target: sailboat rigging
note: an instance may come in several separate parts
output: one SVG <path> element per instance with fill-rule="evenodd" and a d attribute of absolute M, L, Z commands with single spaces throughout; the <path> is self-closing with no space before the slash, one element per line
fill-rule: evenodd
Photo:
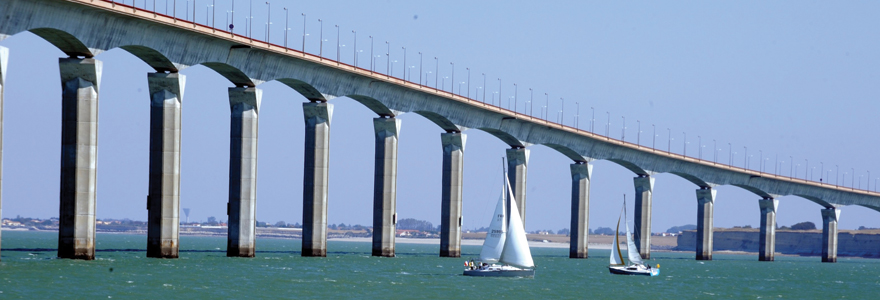
<path fill-rule="evenodd" d="M 491 221 L 489 229 L 480 254 L 480 262 L 465 262 L 466 268 L 463 275 L 469 276 L 514 277 L 534 277 L 535 273 L 533 260 L 529 249 L 525 232 L 506 172 L 503 172 L 504 181 L 501 194 Z"/>
<path fill-rule="evenodd" d="M 618 238 L 619 236 L 619 226 L 621 217 L 619 216 L 618 222 L 615 231 L 610 258 L 609 270 L 611 274 L 632 275 L 642 275 L 655 276 L 659 275 L 659 267 L 653 268 L 649 265 L 645 264 L 640 255 L 639 250 L 635 244 L 627 222 L 626 214 L 625 195 L 624 196 L 624 201 L 621 213 L 626 228 L 627 256 L 630 262 L 629 266 L 625 263 Z"/>

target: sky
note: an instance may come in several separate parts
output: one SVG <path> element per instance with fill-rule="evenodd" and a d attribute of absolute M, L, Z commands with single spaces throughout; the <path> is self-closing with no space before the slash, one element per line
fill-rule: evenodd
<path fill-rule="evenodd" d="M 403 46 L 414 77 L 421 72 L 432 87 L 438 64 L 440 78 L 449 90 L 454 61 L 456 88 L 493 99 L 500 86 L 504 107 L 516 89 L 518 112 L 533 104 L 536 116 L 548 102 L 551 119 L 564 107 L 564 123 L 590 129 L 619 137 L 625 131 L 627 141 L 693 155 L 702 147 L 703 157 L 742 166 L 748 153 L 751 168 L 758 169 L 763 158 L 766 171 L 803 177 L 808 169 L 813 179 L 875 189 L 880 166 L 877 159 L 880 100 L 880 19 L 876 18 L 880 2 L 761 1 L 713 2 L 698 1 L 271 1 L 271 12 L 263 0 L 253 3 L 254 37 L 265 37 L 266 14 L 271 13 L 271 42 L 283 45 L 286 33 L 290 48 L 301 48 L 305 13 L 306 52 L 318 53 L 323 20 L 323 55 L 335 59 L 338 24 L 342 62 L 351 63 L 358 49 L 360 66 L 369 67 L 370 35 L 374 38 L 377 69 L 384 71 L 387 40 L 396 75 L 403 73 Z M 0 42 L 10 50 L 4 104 L 2 217 L 24 216 L 46 218 L 58 216 L 60 129 L 60 84 L 57 58 L 65 54 L 33 34 L 24 31 Z M 147 220 L 149 101 L 146 74 L 154 70 L 123 49 L 113 49 L 95 56 L 105 64 L 100 89 L 97 218 Z M 192 66 L 181 71 L 186 77 L 182 124 L 181 208 L 191 208 L 190 221 L 226 220 L 229 138 L 228 80 L 204 66 Z M 257 217 L 258 221 L 302 223 L 303 97 L 277 81 L 258 85 L 264 91 L 260 113 Z M 329 223 L 372 225 L 374 113 L 352 99 L 336 98 L 331 130 Z M 441 148 L 439 127 L 415 113 L 400 115 L 397 216 L 440 223 Z M 531 149 L 527 182 L 526 231 L 570 228 L 570 159 L 549 148 L 535 144 Z M 463 225 L 467 230 L 487 226 L 500 190 L 501 158 L 508 146 L 484 131 L 465 130 L 467 137 L 464 162 Z M 591 187 L 589 228 L 613 227 L 625 194 L 632 223 L 633 173 L 612 162 L 595 160 Z M 653 193 L 653 232 L 661 232 L 673 226 L 696 223 L 696 185 L 672 174 L 657 174 Z M 716 227 L 759 226 L 758 196 L 735 186 L 718 186 L 714 214 Z M 776 220 L 781 227 L 809 220 L 821 227 L 821 206 L 797 196 L 780 197 Z M 878 212 L 863 207 L 843 206 L 838 228 L 880 227 Z M 236 0 L 235 32 L 243 32 L 248 1 Z M 216 27 L 225 24 L 232 1 L 217 0 Z M 196 21 L 204 24 L 211 8 L 197 2 Z M 186 1 L 177 1 L 179 15 L 193 12 Z M 290 10 L 289 29 L 285 34 L 285 5 Z M 164 12 L 164 3 L 157 1 L 157 11 Z"/>

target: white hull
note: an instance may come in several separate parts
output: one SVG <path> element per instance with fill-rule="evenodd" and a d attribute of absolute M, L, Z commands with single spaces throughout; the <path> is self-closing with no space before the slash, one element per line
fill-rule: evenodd
<path fill-rule="evenodd" d="M 659 275 L 659 268 L 648 268 L 644 266 L 638 265 L 632 265 L 630 266 L 609 266 L 609 270 L 611 274 L 626 275 L 634 275 L 655 276 Z"/>
<path fill-rule="evenodd" d="M 494 265 L 483 268 L 475 269 L 465 269 L 463 275 L 467 276 L 488 277 L 534 277 L 535 273 L 535 269 L 522 269 L 511 266 L 503 266 Z"/>

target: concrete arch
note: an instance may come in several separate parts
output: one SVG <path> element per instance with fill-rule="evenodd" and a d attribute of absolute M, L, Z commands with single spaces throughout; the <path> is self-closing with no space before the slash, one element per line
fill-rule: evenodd
<path fill-rule="evenodd" d="M 257 85 L 251 80 L 252 79 L 239 69 L 228 64 L 219 62 L 205 62 L 201 64 L 215 71 L 222 76 L 226 78 L 235 85 L 238 86 L 254 87 Z"/>
<path fill-rule="evenodd" d="M 326 102 L 327 100 L 324 95 L 311 85 L 303 81 L 291 78 L 281 78 L 276 80 L 284 84 L 293 89 L 299 93 L 304 97 L 313 102 Z"/>
<path fill-rule="evenodd" d="M 552 144 L 548 143 L 549 144 L 540 144 L 550 148 L 562 154 L 572 160 L 576 162 L 588 162 L 589 160 L 575 151 L 565 146 L 556 144 Z"/>
<path fill-rule="evenodd" d="M 834 208 L 838 206 L 825 201 L 820 198 L 812 196 L 807 195 L 793 194 L 793 196 L 795 196 L 800 197 L 813 202 L 824 207 L 825 208 Z"/>
<path fill-rule="evenodd" d="M 732 184 L 732 186 L 734 186 L 742 188 L 755 194 L 763 198 L 777 198 L 777 197 L 752 186 L 737 184 Z"/>
<path fill-rule="evenodd" d="M 457 132 L 462 130 L 451 121 L 445 117 L 439 114 L 429 111 L 420 110 L 413 112 L 424 117 L 437 125 L 442 129 L 448 132 Z"/>
<path fill-rule="evenodd" d="M 346 97 L 350 98 L 360 103 L 380 116 L 394 117 L 398 114 L 389 108 L 384 104 L 378 100 L 374 98 L 368 96 L 360 95 L 346 95 Z"/>
<path fill-rule="evenodd" d="M 79 56 L 89 58 L 96 56 L 83 42 L 71 34 L 64 31 L 52 28 L 47 28 L 36 28 L 27 30 L 38 36 L 52 44 L 70 57 L 77 57 Z"/>
<path fill-rule="evenodd" d="M 693 175 L 688 174 L 679 172 L 669 172 L 669 174 L 672 174 L 680 177 L 700 187 L 712 187 L 713 185 Z"/>
<path fill-rule="evenodd" d="M 858 205 L 864 207 L 880 212 L 880 206 L 864 205 Z"/>
<path fill-rule="evenodd" d="M 178 71 L 177 67 L 163 54 L 149 47 L 137 45 L 128 45 L 118 47 L 137 57 L 149 65 L 158 72 L 170 72 L 174 73 Z"/>
<path fill-rule="evenodd" d="M 520 147 L 525 148 L 527 145 L 512 135 L 498 129 L 481 127 L 476 129 L 486 132 L 494 136 L 512 147 Z"/>

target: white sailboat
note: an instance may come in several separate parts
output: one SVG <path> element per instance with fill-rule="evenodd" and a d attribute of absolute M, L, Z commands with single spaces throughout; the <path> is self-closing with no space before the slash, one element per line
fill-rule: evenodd
<path fill-rule="evenodd" d="M 490 227 L 482 248 L 479 262 L 465 262 L 467 267 L 464 271 L 464 275 L 469 276 L 504 277 L 535 277 L 534 264 L 527 241 L 525 230 L 521 219 L 505 172 L 503 189 L 490 224 Z"/>
<path fill-rule="evenodd" d="M 612 274 L 631 275 L 642 275 L 655 276 L 659 275 L 659 267 L 653 268 L 643 262 L 629 229 L 626 217 L 625 200 L 624 201 L 622 212 L 624 223 L 626 228 L 627 248 L 628 257 L 630 264 L 626 265 L 621 252 L 620 245 L 618 240 L 619 232 L 620 217 L 619 217 L 613 240 L 612 249 L 610 255 L 610 262 L 609 269 Z"/>

